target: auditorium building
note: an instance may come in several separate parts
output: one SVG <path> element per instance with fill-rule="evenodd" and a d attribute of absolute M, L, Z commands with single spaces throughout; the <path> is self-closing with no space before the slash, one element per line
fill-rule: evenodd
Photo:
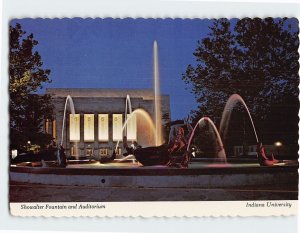
<path fill-rule="evenodd" d="M 129 144 L 135 141 L 142 146 L 149 146 L 153 145 L 153 126 L 152 119 L 154 119 L 155 110 L 154 103 L 155 105 L 153 89 L 110 89 L 88 88 L 48 88 L 45 93 L 51 95 L 54 107 L 54 113 L 53 118 L 45 121 L 44 131 L 52 135 L 57 145 L 61 143 L 64 111 L 67 96 L 70 95 L 74 104 L 75 114 L 70 113 L 70 104 L 67 105 L 67 111 L 63 136 L 63 146 L 68 156 L 83 157 L 87 157 L 91 156 L 97 159 L 98 158 L 110 155 L 116 148 L 117 156 L 121 157 L 123 153 L 123 145 L 122 141 L 125 133 Z M 167 125 L 170 121 L 170 104 L 168 95 L 161 95 L 161 106 L 162 126 Z M 139 109 L 139 114 L 134 114 L 129 119 L 129 107 L 125 117 L 126 101 L 129 95 L 132 111 Z M 128 117 L 126 127 L 123 127 L 126 119 Z M 127 100 L 127 108 L 129 106 Z"/>

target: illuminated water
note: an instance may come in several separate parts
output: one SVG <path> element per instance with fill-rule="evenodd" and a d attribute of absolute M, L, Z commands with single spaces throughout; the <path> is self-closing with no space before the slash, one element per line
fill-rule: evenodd
<path fill-rule="evenodd" d="M 259 142 L 256 130 L 250 113 L 248 108 L 246 104 L 241 96 L 237 94 L 232 94 L 234 95 L 231 95 L 226 104 L 223 111 L 219 130 L 221 137 L 222 135 L 223 140 L 225 139 L 228 131 L 228 127 L 230 120 L 233 108 L 235 107 L 237 103 L 241 103 L 245 108 L 247 112 L 252 125 L 252 126 L 255 136 L 257 144 Z"/>
<path fill-rule="evenodd" d="M 163 142 L 162 134 L 161 111 L 160 83 L 159 76 L 159 71 L 158 52 L 158 48 L 157 41 L 154 41 L 153 48 L 153 70 L 154 90 L 154 102 L 155 128 L 155 145 L 158 146 L 162 144 Z"/>
<path fill-rule="evenodd" d="M 208 123 L 214 134 L 218 144 L 219 150 L 218 148 L 217 157 L 220 161 L 226 163 L 227 161 L 226 155 L 222 140 L 218 131 L 215 125 L 211 120 L 209 117 L 204 117 L 200 119 L 195 126 L 188 141 L 187 151 L 189 151 L 190 145 L 194 136 L 197 127 L 201 127 L 207 123 Z"/>
<path fill-rule="evenodd" d="M 126 98 L 125 109 L 125 123 L 127 120 L 128 110 L 130 115 L 132 112 L 131 100 L 129 95 L 127 94 Z M 124 131 L 125 129 L 124 134 L 126 137 L 127 133 L 127 128 L 125 125 Z"/>
<path fill-rule="evenodd" d="M 131 113 L 124 123 L 123 127 L 122 128 L 122 132 L 123 132 L 131 118 L 134 116 L 138 117 L 137 118 L 137 122 L 139 119 L 140 121 L 145 123 L 146 125 L 150 127 L 150 131 L 146 130 L 138 129 L 137 130 L 143 131 L 143 135 L 144 135 L 148 134 L 150 138 L 155 138 L 155 132 L 156 134 L 155 127 L 155 126 L 151 117 L 146 111 L 140 108 L 138 108 Z M 118 140 L 116 145 L 115 149 L 116 151 L 119 145 L 120 141 L 120 140 Z M 149 144 L 151 145 L 151 141 Z"/>
<path fill-rule="evenodd" d="M 75 110 L 73 101 L 71 96 L 69 95 L 68 95 L 65 102 L 64 110 L 63 121 L 62 128 L 61 141 L 60 145 L 62 146 L 63 145 L 64 133 L 66 116 L 67 106 L 69 102 L 69 104 L 70 110 L 72 114 L 73 117 L 75 117 Z"/>

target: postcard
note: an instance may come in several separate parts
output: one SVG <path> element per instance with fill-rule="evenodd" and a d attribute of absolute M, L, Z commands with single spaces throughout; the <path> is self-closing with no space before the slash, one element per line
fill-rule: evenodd
<path fill-rule="evenodd" d="M 219 18 L 215 19 L 77 18 L 14 18 L 9 23 L 9 203 L 12 216 L 30 216 L 61 217 L 65 216 L 134 217 L 267 216 L 288 216 L 297 214 L 298 196 L 298 169 L 299 53 L 299 21 L 295 18 Z"/>

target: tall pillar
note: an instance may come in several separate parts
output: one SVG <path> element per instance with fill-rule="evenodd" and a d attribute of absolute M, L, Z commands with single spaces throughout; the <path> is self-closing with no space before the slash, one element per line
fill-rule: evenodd
<path fill-rule="evenodd" d="M 112 151 L 111 152 L 115 149 L 114 147 L 112 131 L 113 117 L 111 112 L 109 112 L 108 115 L 108 122 L 109 134 L 109 138 L 108 142 L 109 148 L 111 148 Z"/>
<path fill-rule="evenodd" d="M 93 154 L 97 159 L 99 155 L 99 149 L 98 134 L 98 114 L 96 113 L 94 113 L 94 145 Z"/>

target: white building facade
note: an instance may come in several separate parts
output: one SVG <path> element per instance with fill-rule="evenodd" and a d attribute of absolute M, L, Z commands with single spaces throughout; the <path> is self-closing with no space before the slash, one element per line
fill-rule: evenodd
<path fill-rule="evenodd" d="M 88 88 L 51 88 L 46 90 L 46 94 L 51 94 L 54 107 L 54 113 L 53 118 L 45 121 L 45 133 L 51 133 L 57 145 L 62 143 L 67 155 L 78 157 L 87 157 L 91 156 L 96 158 L 111 155 L 115 148 L 119 157 L 123 152 L 123 146 L 122 141 L 125 134 L 129 143 L 135 141 L 142 146 L 150 146 L 154 144 L 153 125 L 150 119 L 154 119 L 155 103 L 153 89 L 110 89 Z M 168 95 L 161 95 L 160 99 L 161 103 L 162 126 L 170 122 L 170 104 Z M 68 110 L 66 116 L 64 132 L 62 141 L 62 132 L 63 118 L 66 99 L 69 94 L 74 102 L 75 114 L 71 114 L 69 106 L 66 106 Z M 126 97 L 129 97 L 131 103 L 132 111 L 139 109 L 138 114 L 129 115 L 129 108 L 127 100 L 127 116 L 125 116 L 126 108 Z M 124 125 L 126 118 L 129 118 L 125 128 Z"/>

